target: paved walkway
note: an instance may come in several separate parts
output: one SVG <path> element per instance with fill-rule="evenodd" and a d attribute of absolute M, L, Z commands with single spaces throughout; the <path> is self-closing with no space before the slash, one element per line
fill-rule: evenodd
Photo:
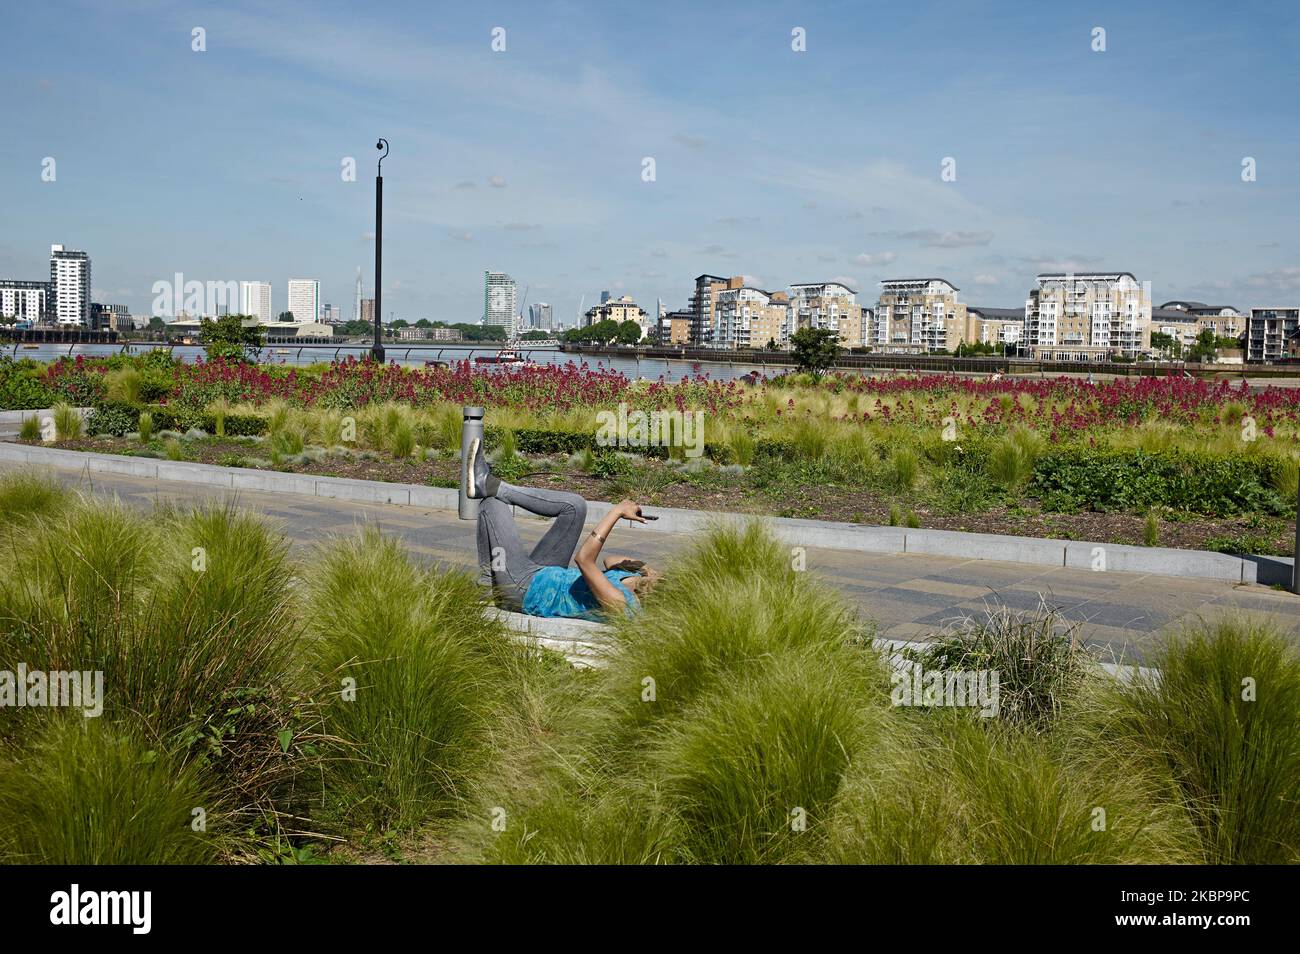
<path fill-rule="evenodd" d="M 976 615 L 994 602 L 1025 610 L 1037 608 L 1040 594 L 1070 620 L 1081 622 L 1084 641 L 1136 662 L 1155 635 L 1198 618 L 1213 619 L 1223 614 L 1266 616 L 1300 640 L 1300 597 L 1261 586 L 1189 579 L 910 554 L 881 555 L 808 548 L 807 567 L 839 587 L 864 616 L 877 622 L 880 637 L 922 639 L 964 615 Z M 401 538 L 414 554 L 429 561 L 471 565 L 476 562 L 473 526 L 446 511 L 391 505 L 370 504 L 275 493 L 240 492 L 238 504 L 271 518 L 298 545 L 311 545 L 332 534 L 347 534 L 368 521 Z M 231 492 L 207 486 L 110 475 L 85 476 L 66 471 L 49 471 L 64 483 L 147 507 L 155 501 L 179 502 L 220 501 Z M 641 532 L 625 525 L 616 531 L 607 549 L 612 553 L 632 553 L 660 563 L 688 540 L 685 535 Z M 528 517 L 520 522 L 525 540 L 539 538 L 546 522 Z"/>

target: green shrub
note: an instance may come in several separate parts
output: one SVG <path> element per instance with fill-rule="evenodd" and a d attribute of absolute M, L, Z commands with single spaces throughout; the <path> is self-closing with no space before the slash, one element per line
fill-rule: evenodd
<path fill-rule="evenodd" d="M 130 403 L 106 401 L 94 407 L 86 420 L 86 428 L 90 434 L 108 434 L 119 437 L 136 430 L 141 412 L 137 406 Z"/>
<path fill-rule="evenodd" d="M 148 443 L 152 436 L 154 431 L 154 419 L 151 412 L 145 411 L 139 414 L 137 422 L 137 429 L 142 442 Z"/>
<path fill-rule="evenodd" d="M 32 361 L 15 361 L 6 354 L 0 357 L 0 410 L 31 410 L 49 408 L 57 399 L 57 395 L 40 380 L 39 376 L 42 366 Z"/>
<path fill-rule="evenodd" d="M 1269 459 L 1187 452 L 1148 454 L 1142 451 L 1124 451 L 1069 449 L 1044 454 L 1038 461 L 1028 493 L 1041 499 L 1046 507 L 1073 501 L 1093 509 L 1143 512 L 1156 505 L 1174 505 L 1191 512 L 1214 515 L 1261 512 L 1281 516 L 1294 510 L 1294 504 L 1283 499 L 1273 487 L 1274 462 Z"/>
<path fill-rule="evenodd" d="M 19 429 L 19 440 L 32 442 L 42 440 L 42 434 L 41 424 L 39 418 L 32 416 L 23 419 Z"/>
<path fill-rule="evenodd" d="M 766 460 L 780 462 L 792 460 L 795 456 L 795 449 L 789 441 L 781 439 L 761 438 L 756 441 L 754 457 L 755 463 Z"/>
<path fill-rule="evenodd" d="M 592 464 L 588 472 L 594 477 L 609 480 L 617 480 L 625 477 L 631 472 L 631 466 L 628 461 L 617 452 L 607 448 L 593 453 Z"/>

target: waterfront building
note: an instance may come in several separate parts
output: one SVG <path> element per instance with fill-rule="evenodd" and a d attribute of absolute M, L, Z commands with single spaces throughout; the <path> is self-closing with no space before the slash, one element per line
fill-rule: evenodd
<path fill-rule="evenodd" d="M 612 320 L 620 325 L 629 320 L 637 323 L 641 330 L 641 336 L 645 337 L 648 331 L 647 323 L 648 315 L 631 297 L 625 295 L 616 299 L 605 297 L 608 293 L 602 293 L 602 303 L 587 310 L 582 319 L 582 327 L 588 327 L 606 320 Z"/>
<path fill-rule="evenodd" d="M 288 310 L 293 316 L 294 321 L 300 323 L 320 324 L 320 284 L 319 280 L 291 279 L 288 283 Z"/>
<path fill-rule="evenodd" d="M 484 271 L 484 289 L 483 324 L 505 327 L 507 339 L 516 337 L 518 316 L 517 295 L 517 286 L 515 281 L 508 273 Z"/>
<path fill-rule="evenodd" d="M 958 299 L 959 288 L 944 278 L 885 279 L 880 282 L 880 292 L 867 344 L 876 352 L 898 354 L 914 354 L 950 352 L 964 341 L 972 343 L 978 339 L 970 318 L 967 305 Z"/>
<path fill-rule="evenodd" d="M 839 282 L 793 283 L 789 295 L 792 312 L 792 325 L 790 332 L 805 328 L 814 328 L 837 331 L 843 347 L 854 348 L 863 346 L 863 308 L 856 303 L 856 291 Z"/>
<path fill-rule="evenodd" d="M 1289 340 L 1300 330 L 1300 308 L 1276 307 L 1253 307 L 1250 311 L 1246 337 L 1245 359 L 1249 362 L 1275 361 L 1287 356 Z"/>
<path fill-rule="evenodd" d="M 743 284 L 743 276 L 728 280 L 727 286 L 717 291 L 713 307 L 713 328 L 712 339 L 714 347 L 731 349 L 742 348 L 765 348 L 771 341 L 782 347 L 788 344 L 791 322 L 791 298 L 786 292 L 771 292 Z"/>
<path fill-rule="evenodd" d="M 1152 313 L 1149 289 L 1129 272 L 1041 273 L 1025 304 L 1023 341 L 1028 355 L 1056 360 L 1103 361 L 1115 355 L 1136 357 L 1149 351 Z"/>
<path fill-rule="evenodd" d="M 51 246 L 50 271 L 51 305 L 50 309 L 57 324 L 87 326 L 90 320 L 91 290 L 91 262 L 87 253 L 57 244 Z"/>
<path fill-rule="evenodd" d="M 271 322 L 273 318 L 272 303 L 272 284 L 268 281 L 241 281 L 239 285 L 240 305 L 240 313 L 255 317 L 262 323 L 266 324 Z"/>
<path fill-rule="evenodd" d="M 45 281 L 33 281 L 1 279 L 0 284 L 0 318 L 7 322 L 22 321 L 37 323 L 47 320 L 50 316 L 53 298 L 50 283 Z"/>

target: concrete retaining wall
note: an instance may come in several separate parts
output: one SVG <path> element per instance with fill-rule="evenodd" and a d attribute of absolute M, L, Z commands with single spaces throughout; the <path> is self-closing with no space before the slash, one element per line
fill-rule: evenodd
<path fill-rule="evenodd" d="M 1291 560 L 1157 547 L 1143 547 L 940 530 L 866 526 L 851 523 L 768 517 L 765 521 L 779 539 L 791 545 L 869 553 L 911 553 L 1043 565 L 1209 579 L 1238 583 L 1279 582 L 1289 578 Z M 285 473 L 145 458 L 62 450 L 45 446 L 0 442 L 0 461 L 93 473 L 106 473 L 217 486 L 240 490 L 293 494 L 455 511 L 459 502 L 456 489 Z M 689 534 L 718 523 L 741 523 L 751 518 L 741 515 L 656 507 L 657 522 L 628 525 L 629 532 Z M 591 502 L 588 513 L 597 520 L 609 511 L 609 503 Z"/>
<path fill-rule="evenodd" d="M 609 627 L 595 622 L 574 619 L 540 618 L 490 607 L 484 614 L 500 621 L 521 644 L 546 648 L 562 654 L 575 668 L 603 668 L 617 649 L 617 642 Z M 907 652 L 925 649 L 924 642 L 884 639 L 875 639 L 872 648 L 884 657 L 892 669 L 901 671 L 911 666 Z M 1139 675 L 1148 676 L 1158 675 L 1158 670 L 1104 662 L 1099 665 L 1108 674 L 1127 683 Z"/>

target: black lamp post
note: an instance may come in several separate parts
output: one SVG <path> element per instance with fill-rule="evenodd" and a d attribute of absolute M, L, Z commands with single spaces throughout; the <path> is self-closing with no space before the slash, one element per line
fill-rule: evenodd
<path fill-rule="evenodd" d="M 382 292 L 382 160 L 388 155 L 388 145 L 387 140 L 380 138 L 375 147 L 383 153 L 379 158 L 377 166 L 376 187 L 375 279 L 374 318 L 374 343 L 372 347 L 372 356 L 375 361 L 382 363 L 385 357 L 385 350 L 382 343 L 381 318 Z"/>

